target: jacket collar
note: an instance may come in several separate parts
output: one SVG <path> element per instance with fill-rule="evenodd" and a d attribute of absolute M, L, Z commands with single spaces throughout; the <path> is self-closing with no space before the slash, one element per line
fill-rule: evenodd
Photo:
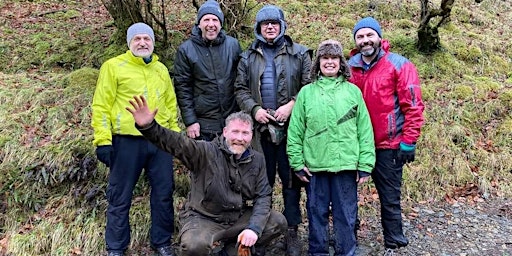
<path fill-rule="evenodd" d="M 240 159 L 236 160 L 236 155 L 231 152 L 227 146 L 225 137 L 222 135 L 217 137 L 212 141 L 212 142 L 217 145 L 227 158 L 233 163 L 237 162 L 240 163 L 246 163 L 251 161 L 254 154 L 253 150 L 252 150 L 251 146 L 243 153 Z"/>
<path fill-rule="evenodd" d="M 293 41 L 288 35 L 284 35 L 284 41 L 282 47 L 278 52 L 278 54 L 282 53 L 283 49 L 289 54 L 294 55 L 297 53 L 293 50 L 295 50 L 293 46 Z M 251 44 L 249 47 L 249 50 L 254 51 L 262 52 L 261 45 L 264 43 L 257 39 L 255 39 Z"/>
<path fill-rule="evenodd" d="M 151 62 L 150 62 L 146 64 L 143 59 L 142 57 L 138 57 L 132 54 L 131 50 L 127 50 L 126 52 L 126 56 L 127 56 L 129 61 L 139 65 L 149 65 L 154 63 L 158 61 L 159 59 L 157 55 L 153 53 Z"/>

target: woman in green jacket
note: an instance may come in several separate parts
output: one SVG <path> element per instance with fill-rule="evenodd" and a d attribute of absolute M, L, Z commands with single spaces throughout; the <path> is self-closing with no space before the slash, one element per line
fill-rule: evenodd
<path fill-rule="evenodd" d="M 356 241 L 354 230 L 357 213 L 357 183 L 362 184 L 368 180 L 375 163 L 375 152 L 373 132 L 369 115 L 360 90 L 346 80 L 350 77 L 350 70 L 343 55 L 342 45 L 336 40 L 326 40 L 320 44 L 316 54 L 316 59 L 311 71 L 313 82 L 302 88 L 298 95 L 297 100 L 293 109 L 288 130 L 287 151 L 291 166 L 301 180 L 308 183 L 306 188 L 307 196 L 307 207 L 309 223 L 309 255 L 329 255 L 329 207 L 332 206 L 333 223 L 335 238 L 335 255 L 355 255 Z"/>

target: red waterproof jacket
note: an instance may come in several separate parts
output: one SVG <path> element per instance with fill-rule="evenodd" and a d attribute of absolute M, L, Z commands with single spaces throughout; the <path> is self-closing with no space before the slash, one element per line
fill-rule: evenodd
<path fill-rule="evenodd" d="M 388 40 L 381 40 L 381 50 L 376 58 L 366 70 L 361 55 L 357 49 L 351 50 L 351 57 L 348 63 L 351 69 L 352 75 L 349 81 L 358 86 L 361 90 L 370 115 L 374 132 L 375 142 L 376 149 L 395 149 L 399 148 L 399 143 L 415 144 L 420 135 L 420 130 L 424 120 L 423 114 L 424 106 L 421 97 L 420 83 L 418 73 L 413 63 L 406 58 L 396 53 L 389 52 L 390 46 Z"/>

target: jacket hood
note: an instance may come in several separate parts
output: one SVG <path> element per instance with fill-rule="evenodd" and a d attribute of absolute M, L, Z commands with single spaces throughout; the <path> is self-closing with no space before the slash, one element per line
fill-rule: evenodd
<path fill-rule="evenodd" d="M 293 47 L 292 47 L 294 43 L 292 39 L 287 35 L 285 35 L 283 36 L 284 42 L 283 44 L 287 46 L 288 47 L 286 47 L 288 51 L 292 51 L 293 49 Z M 256 50 L 261 46 L 259 45 L 265 43 L 259 40 L 260 39 L 255 39 L 251 44 L 249 47 L 249 50 Z M 292 53 L 294 52 L 290 52 L 288 53 Z"/>
<path fill-rule="evenodd" d="M 217 38 L 212 41 L 205 40 L 202 36 L 202 32 L 198 25 L 194 25 L 192 29 L 191 38 L 191 40 L 200 45 L 206 46 L 213 45 L 219 45 L 223 43 L 225 41 L 226 37 L 225 31 L 222 28 L 217 37 Z"/>

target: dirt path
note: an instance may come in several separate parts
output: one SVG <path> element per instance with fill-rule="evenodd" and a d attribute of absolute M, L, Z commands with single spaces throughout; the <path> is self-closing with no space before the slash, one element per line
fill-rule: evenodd
<path fill-rule="evenodd" d="M 512 200 L 498 199 L 491 199 L 471 205 L 459 202 L 453 204 L 443 203 L 424 205 L 416 205 L 412 207 L 412 213 L 404 219 L 404 229 L 410 241 L 410 245 L 399 250 L 397 255 L 424 256 L 508 256 L 512 255 Z M 364 224 L 358 234 L 359 247 L 356 256 L 365 256 L 384 255 L 384 250 L 382 243 L 382 232 L 378 216 L 364 218 Z M 268 255 L 285 255 L 282 241 L 277 241 L 272 248 L 268 248 Z M 301 226 L 301 237 L 307 249 L 307 226 Z"/>

